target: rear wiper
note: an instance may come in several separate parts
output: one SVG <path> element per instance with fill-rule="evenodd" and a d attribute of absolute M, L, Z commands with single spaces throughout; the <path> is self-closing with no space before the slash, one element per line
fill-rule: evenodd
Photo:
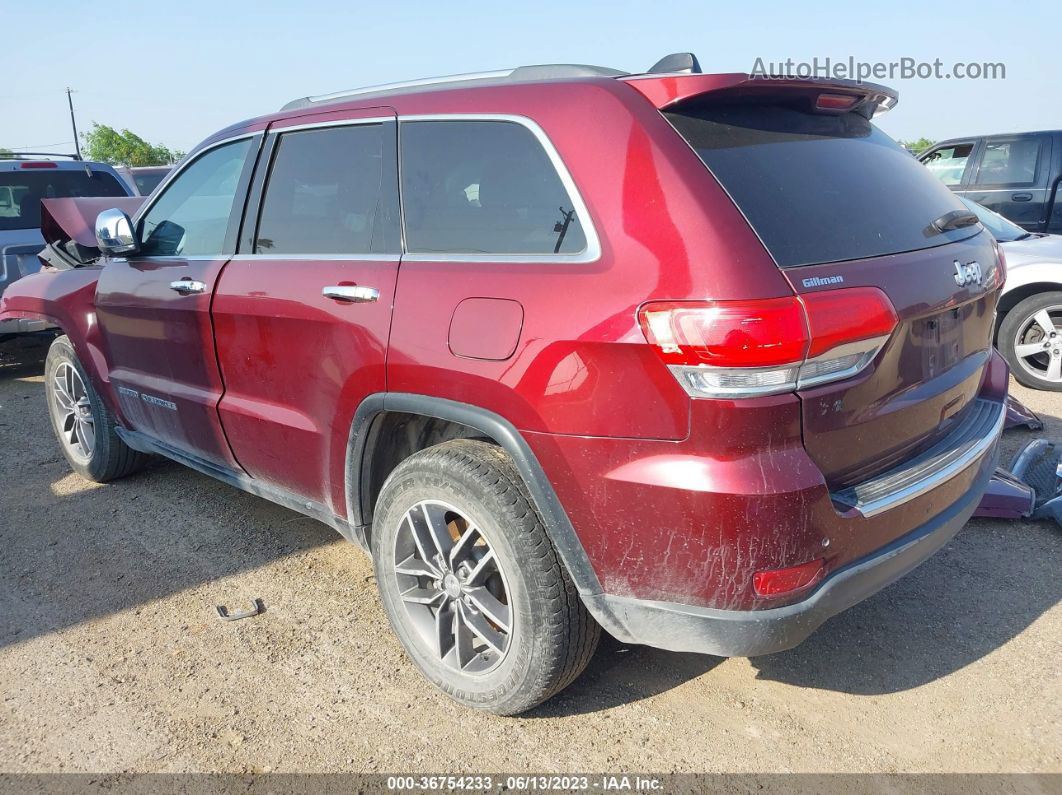
<path fill-rule="evenodd" d="M 979 220 L 975 214 L 967 210 L 953 210 L 942 215 L 930 223 L 926 230 L 927 235 L 949 231 L 978 224 Z"/>

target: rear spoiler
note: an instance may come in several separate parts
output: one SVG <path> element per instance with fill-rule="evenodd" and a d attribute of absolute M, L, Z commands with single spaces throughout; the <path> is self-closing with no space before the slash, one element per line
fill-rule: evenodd
<path fill-rule="evenodd" d="M 143 204 L 145 197 L 95 197 L 43 199 L 41 203 L 41 232 L 46 245 L 38 256 L 44 265 L 62 269 L 76 268 L 94 263 L 100 256 L 95 234 L 96 217 L 104 210 L 118 208 L 131 215 Z"/>
<path fill-rule="evenodd" d="M 742 73 L 712 75 L 690 74 L 657 75 L 651 74 L 619 78 L 641 93 L 661 111 L 695 99 L 729 100 L 782 98 L 789 99 L 805 97 L 809 100 L 811 108 L 824 113 L 855 112 L 869 119 L 875 115 L 893 108 L 898 102 L 898 93 L 894 90 L 877 84 L 847 80 L 816 78 L 782 78 L 753 76 Z"/>

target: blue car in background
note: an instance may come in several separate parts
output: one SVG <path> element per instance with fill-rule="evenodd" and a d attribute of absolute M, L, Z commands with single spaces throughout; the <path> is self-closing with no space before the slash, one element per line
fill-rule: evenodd
<path fill-rule="evenodd" d="M 41 231 L 41 199 L 72 197 L 126 197 L 134 194 L 111 166 L 103 163 L 84 161 L 71 156 L 34 153 L 22 153 L 8 159 L 0 159 L 0 294 L 15 280 L 39 270 L 41 266 L 37 256 L 45 244 Z M 0 341 L 13 334 L 44 330 L 43 320 L 0 320 Z M 69 157 L 58 161 L 57 157 Z"/>

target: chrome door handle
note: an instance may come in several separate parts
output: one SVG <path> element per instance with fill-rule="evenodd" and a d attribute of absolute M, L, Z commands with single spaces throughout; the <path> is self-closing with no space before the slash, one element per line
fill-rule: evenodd
<path fill-rule="evenodd" d="M 359 286 L 329 286 L 322 289 L 323 296 L 340 301 L 356 303 L 368 303 L 377 301 L 379 297 L 379 290 L 373 287 Z"/>
<path fill-rule="evenodd" d="M 169 286 L 173 290 L 183 295 L 188 294 L 196 294 L 204 292 L 206 288 L 205 282 L 186 278 L 171 282 Z"/>

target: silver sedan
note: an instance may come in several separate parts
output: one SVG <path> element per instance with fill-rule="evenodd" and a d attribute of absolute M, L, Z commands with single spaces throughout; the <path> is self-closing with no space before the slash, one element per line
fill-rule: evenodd
<path fill-rule="evenodd" d="M 970 200 L 959 197 L 996 239 L 1003 249 L 1007 264 L 1007 276 L 998 310 L 996 346 L 1007 360 L 1016 379 L 1025 386 L 1041 390 L 1062 391 L 1062 235 L 1030 233 L 1005 218 Z"/>

